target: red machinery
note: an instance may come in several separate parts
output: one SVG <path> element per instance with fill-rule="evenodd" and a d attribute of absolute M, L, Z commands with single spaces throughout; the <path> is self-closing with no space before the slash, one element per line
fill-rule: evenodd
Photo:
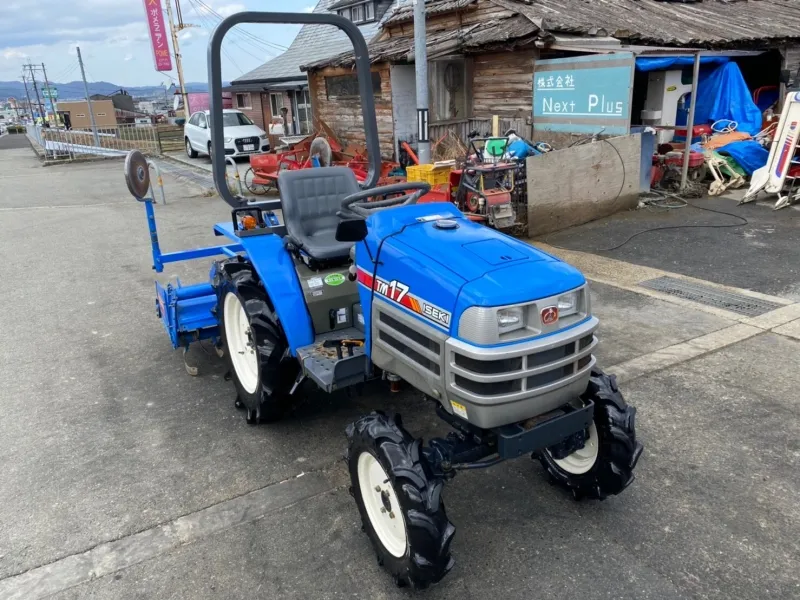
<path fill-rule="evenodd" d="M 463 169 L 451 172 L 451 187 L 456 188 L 455 203 L 471 220 L 483 222 L 497 229 L 507 229 L 516 225 L 516 213 L 511 199 L 515 188 L 515 176 L 520 164 L 513 162 L 504 162 L 503 158 L 507 152 L 508 138 L 472 138 L 470 142 L 466 163 Z"/>
<path fill-rule="evenodd" d="M 280 152 L 250 155 L 250 167 L 244 177 L 245 184 L 249 191 L 256 194 L 263 194 L 277 188 L 277 182 L 280 171 L 304 169 L 316 166 L 347 166 L 354 172 L 360 183 L 367 179 L 368 160 L 362 149 L 349 147 L 343 150 L 338 141 L 329 134 L 327 138 L 313 134 L 296 143 L 289 149 Z M 402 181 L 402 178 L 390 177 L 390 173 L 400 165 L 395 163 L 383 161 L 378 185 L 381 186 Z M 316 164 L 313 157 L 317 158 Z"/>
<path fill-rule="evenodd" d="M 683 159 L 683 151 L 668 151 L 663 154 L 654 153 L 652 159 L 651 188 L 658 188 L 675 190 L 680 187 Z M 688 181 L 703 181 L 707 174 L 707 168 L 703 154 L 692 150 L 689 155 L 689 162 Z"/>

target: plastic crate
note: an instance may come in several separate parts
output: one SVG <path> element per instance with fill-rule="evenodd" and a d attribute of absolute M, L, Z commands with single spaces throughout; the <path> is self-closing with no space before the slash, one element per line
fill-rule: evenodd
<path fill-rule="evenodd" d="M 407 181 L 412 182 L 425 182 L 433 186 L 435 186 L 449 183 L 449 175 L 451 168 L 450 166 L 438 167 L 428 164 L 423 165 L 409 166 L 406 168 L 407 173 Z"/>

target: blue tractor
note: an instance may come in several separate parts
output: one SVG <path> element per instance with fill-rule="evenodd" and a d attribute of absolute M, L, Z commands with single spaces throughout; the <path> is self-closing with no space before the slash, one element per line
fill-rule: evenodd
<path fill-rule="evenodd" d="M 282 172 L 279 179 L 280 199 L 254 202 L 233 195 L 227 187 L 223 152 L 212 152 L 216 190 L 232 207 L 231 220 L 214 225 L 214 233 L 227 241 L 219 246 L 163 254 L 159 246 L 147 161 L 136 151 L 127 158 L 126 175 L 131 192 L 145 204 L 156 272 L 166 263 L 215 256 L 208 282 L 188 286 L 156 284 L 156 309 L 176 349 L 202 339 L 214 340 L 227 365 L 236 393 L 236 403 L 251 424 L 279 420 L 307 380 L 329 393 L 381 377 L 394 385 L 403 380 L 421 392 L 453 431 L 424 445 L 404 428 L 399 416 L 376 411 L 347 426 L 347 458 L 354 500 L 379 561 L 398 583 L 421 589 L 440 580 L 452 567 L 451 544 L 455 530 L 444 511 L 442 485 L 461 470 L 485 468 L 527 454 L 539 460 L 552 480 L 571 490 L 574 496 L 601 499 L 622 492 L 634 479 L 633 470 L 643 449 L 634 432 L 635 409 L 625 403 L 613 377 L 601 372 L 593 355 L 598 321 L 592 314 L 586 280 L 576 269 L 529 245 L 467 219 L 452 203 L 415 204 L 429 186 L 415 182 L 376 188 L 380 156 L 367 46 L 356 25 L 336 15 L 244 12 L 221 21 L 208 46 L 213 149 L 223 147 L 220 47 L 225 34 L 238 23 L 317 23 L 337 26 L 349 36 L 355 51 L 370 169 L 367 181 L 361 186 L 348 168 L 327 167 Z"/>

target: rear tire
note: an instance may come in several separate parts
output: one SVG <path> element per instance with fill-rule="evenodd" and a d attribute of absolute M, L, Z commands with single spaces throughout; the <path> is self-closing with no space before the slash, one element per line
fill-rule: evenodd
<path fill-rule="evenodd" d="M 216 310 L 220 325 L 220 340 L 226 362 L 236 389 L 238 400 L 246 410 L 247 423 L 274 422 L 282 417 L 289 403 L 289 391 L 299 371 L 299 364 L 290 356 L 288 343 L 269 299 L 252 265 L 243 257 L 235 257 L 215 264 L 213 279 L 218 301 Z"/>
<path fill-rule="evenodd" d="M 450 570 L 454 563 L 449 550 L 456 529 L 447 518 L 441 496 L 443 481 L 433 477 L 421 449 L 421 440 L 415 440 L 402 427 L 399 416 L 388 416 L 379 412 L 373 412 L 347 427 L 349 444 L 347 458 L 352 485 L 351 492 L 355 500 L 366 532 L 377 554 L 378 563 L 387 569 L 399 586 L 409 585 L 416 589 L 423 589 L 441 580 Z"/>
<path fill-rule="evenodd" d="M 192 159 L 197 158 L 198 154 L 196 150 L 192 147 L 191 143 L 188 138 L 185 138 L 185 146 L 186 152 L 188 157 Z"/>
<path fill-rule="evenodd" d="M 615 377 L 607 375 L 598 369 L 593 369 L 587 389 L 581 399 L 594 401 L 594 421 L 590 429 L 590 434 L 585 446 L 560 460 L 555 459 L 548 448 L 539 454 L 540 461 L 553 480 L 570 490 L 576 499 L 587 498 L 602 499 L 622 492 L 634 479 L 633 470 L 643 450 L 642 444 L 636 440 L 635 425 L 636 408 L 626 404 L 617 386 Z"/>

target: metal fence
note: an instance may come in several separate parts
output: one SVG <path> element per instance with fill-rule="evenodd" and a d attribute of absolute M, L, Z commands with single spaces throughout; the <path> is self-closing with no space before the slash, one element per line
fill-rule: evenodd
<path fill-rule="evenodd" d="M 116 156 L 126 154 L 129 150 L 137 149 L 148 155 L 163 154 L 159 136 L 159 127 L 150 125 L 124 124 L 111 127 L 98 127 L 96 134 L 90 129 L 75 129 L 51 128 L 39 126 L 28 128 L 28 134 L 32 141 L 38 145 L 49 159 L 73 159 L 80 156 Z"/>
<path fill-rule="evenodd" d="M 435 122 L 429 125 L 429 137 L 433 143 L 442 138 L 449 131 L 456 135 L 464 144 L 468 143 L 470 134 L 474 132 L 478 132 L 478 137 L 485 137 L 491 135 L 492 125 L 492 119 L 487 117 L 475 117 L 475 118 L 451 120 Z M 500 118 L 500 136 L 509 129 L 514 129 L 518 135 L 526 138 L 530 137 L 530 127 L 524 118 Z"/>

